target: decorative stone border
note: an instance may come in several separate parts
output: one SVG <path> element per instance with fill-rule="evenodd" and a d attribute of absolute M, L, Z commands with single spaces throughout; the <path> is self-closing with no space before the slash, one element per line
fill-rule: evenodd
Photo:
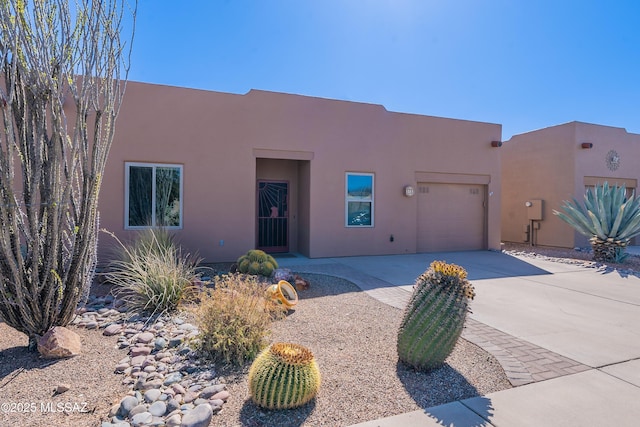
<path fill-rule="evenodd" d="M 178 316 L 161 316 L 152 319 L 138 315 L 131 315 L 124 312 L 121 302 L 110 296 L 97 297 L 91 296 L 86 305 L 77 310 L 77 315 L 71 324 L 88 329 L 101 329 L 104 336 L 118 336 L 118 347 L 128 350 L 128 355 L 115 366 L 114 372 L 123 376 L 122 382 L 131 388 L 128 394 L 112 407 L 101 427 L 160 426 L 202 427 L 208 426 L 213 415 L 220 411 L 229 397 L 224 380 L 216 375 L 213 365 L 204 363 L 192 346 L 198 335 L 198 328 Z"/>

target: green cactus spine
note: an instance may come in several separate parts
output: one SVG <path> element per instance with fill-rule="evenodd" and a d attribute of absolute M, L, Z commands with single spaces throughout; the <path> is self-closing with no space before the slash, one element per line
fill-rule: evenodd
<path fill-rule="evenodd" d="M 241 272 L 247 272 L 251 263 L 249 259 L 243 256 L 238 261 L 238 270 Z"/>
<path fill-rule="evenodd" d="M 268 277 L 270 277 L 275 269 L 278 268 L 278 264 L 272 256 L 260 250 L 253 249 L 238 258 L 237 263 L 239 272 L 242 273 L 254 275 L 262 275 Z"/>
<path fill-rule="evenodd" d="M 264 262 L 265 263 L 260 264 L 259 270 L 259 274 L 264 275 L 262 276 L 270 277 L 274 271 L 274 267 L 272 263 L 268 261 Z"/>
<path fill-rule="evenodd" d="M 255 262 L 262 263 L 267 261 L 269 256 L 265 252 L 261 250 L 254 249 L 247 252 L 247 255 L 252 262 Z"/>
<path fill-rule="evenodd" d="M 287 409 L 299 407 L 307 403 L 316 396 L 320 386 L 321 380 L 319 369 L 316 360 L 310 350 L 298 344 L 282 343 L 275 343 L 263 350 L 256 358 L 249 371 L 249 390 L 251 398 L 257 405 L 269 409 Z"/>
<path fill-rule="evenodd" d="M 475 295 L 472 285 L 466 280 L 467 274 L 463 267 L 452 264 L 448 264 L 442 261 L 434 261 L 428 270 L 417 279 L 413 293 L 407 306 L 399 329 L 397 345 L 399 359 L 406 364 L 420 370 L 426 371 L 440 366 L 452 351 L 462 331 L 466 317 L 469 302 Z"/>

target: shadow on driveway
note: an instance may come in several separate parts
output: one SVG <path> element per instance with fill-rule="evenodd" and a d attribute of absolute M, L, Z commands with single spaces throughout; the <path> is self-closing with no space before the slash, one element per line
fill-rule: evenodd
<path fill-rule="evenodd" d="M 465 252 L 446 252 L 417 254 L 348 257 L 311 259 L 300 256 L 296 257 L 276 258 L 281 267 L 290 269 L 295 272 L 323 274 L 343 278 L 356 284 L 363 290 L 367 291 L 375 289 L 412 285 L 418 276 L 427 270 L 432 261 L 439 260 L 457 264 L 467 269 L 469 281 L 478 280 L 500 278 L 525 276 L 548 275 L 552 273 L 512 256 L 496 251 L 467 251 Z"/>

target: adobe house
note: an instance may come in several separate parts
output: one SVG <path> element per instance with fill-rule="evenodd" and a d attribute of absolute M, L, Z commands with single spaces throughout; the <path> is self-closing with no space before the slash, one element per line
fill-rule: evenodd
<path fill-rule="evenodd" d="M 502 240 L 508 242 L 527 242 L 539 245 L 562 247 L 589 247 L 588 240 L 552 213 L 554 209 L 559 211 L 565 200 L 575 199 L 582 203 L 587 188 L 607 181 L 611 185 L 625 185 L 629 192 L 636 190 L 640 172 L 637 161 L 640 157 L 640 135 L 628 133 L 626 129 L 579 122 L 572 122 L 514 136 L 502 146 Z"/>
<path fill-rule="evenodd" d="M 127 240 L 139 229 L 159 224 L 174 230 L 181 244 L 210 262 L 232 260 L 253 247 L 272 252 L 294 252 L 310 257 L 395 254 L 438 251 L 500 249 L 500 155 L 501 125 L 391 112 L 382 106 L 254 90 L 241 95 L 129 82 L 121 109 L 100 196 L 100 226 Z M 113 239 L 103 234 L 100 240 L 101 258 Z"/>

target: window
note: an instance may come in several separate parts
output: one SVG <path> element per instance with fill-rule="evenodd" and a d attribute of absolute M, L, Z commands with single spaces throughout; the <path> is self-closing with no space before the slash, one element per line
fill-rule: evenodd
<path fill-rule="evenodd" d="M 364 173 L 352 173 L 348 172 L 346 175 L 346 227 L 372 227 L 374 223 L 373 219 L 374 209 L 374 174 Z"/>
<path fill-rule="evenodd" d="M 125 163 L 125 228 L 130 229 L 150 227 L 182 228 L 182 166 L 175 165 L 134 163 Z"/>

